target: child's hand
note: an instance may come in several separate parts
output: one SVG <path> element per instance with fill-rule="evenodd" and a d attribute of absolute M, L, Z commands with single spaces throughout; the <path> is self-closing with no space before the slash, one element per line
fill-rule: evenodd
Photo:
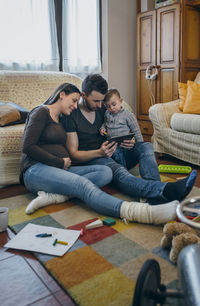
<path fill-rule="evenodd" d="M 125 140 L 120 144 L 120 148 L 121 147 L 125 149 L 132 149 L 135 144 L 135 138 L 134 137 L 130 140 Z"/>
<path fill-rule="evenodd" d="M 104 136 L 107 134 L 106 130 L 102 128 L 101 130 L 100 128 L 100 133 L 103 137 Z"/>

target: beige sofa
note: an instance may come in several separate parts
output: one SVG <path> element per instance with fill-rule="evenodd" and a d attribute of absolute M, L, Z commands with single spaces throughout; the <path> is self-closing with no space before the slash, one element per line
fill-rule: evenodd
<path fill-rule="evenodd" d="M 73 75 L 61 72 L 32 72 L 0 71 L 0 101 L 13 102 L 30 110 L 39 104 L 44 102 L 57 86 L 64 82 L 69 82 L 74 84 L 80 88 L 81 86 L 81 79 Z M 0 127 L 0 186 L 19 183 L 19 173 L 21 153 L 22 139 L 24 128 L 24 124 L 17 124 L 8 126 Z"/>
<path fill-rule="evenodd" d="M 200 115 L 192 114 L 185 114 L 179 110 L 179 99 L 171 102 L 165 103 L 156 104 L 150 107 L 149 112 L 149 117 L 153 125 L 154 133 L 152 139 L 153 144 L 155 152 L 161 153 L 165 153 L 173 156 L 181 160 L 200 166 Z M 200 73 L 198 73 L 195 82 L 200 83 Z"/>

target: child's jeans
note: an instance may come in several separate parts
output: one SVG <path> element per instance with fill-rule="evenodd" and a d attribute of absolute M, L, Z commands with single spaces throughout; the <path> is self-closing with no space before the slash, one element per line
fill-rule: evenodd
<path fill-rule="evenodd" d="M 123 151 L 127 150 L 118 146 L 117 147 L 113 155 L 112 156 L 113 159 L 118 163 L 122 165 L 126 168 L 127 168 L 125 154 L 125 152 Z"/>

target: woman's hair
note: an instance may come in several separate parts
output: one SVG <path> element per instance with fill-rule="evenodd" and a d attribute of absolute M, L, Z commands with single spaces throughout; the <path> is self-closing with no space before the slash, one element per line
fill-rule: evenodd
<path fill-rule="evenodd" d="M 120 99 L 121 98 L 120 94 L 118 90 L 114 88 L 110 88 L 107 92 L 106 94 L 103 102 L 105 103 L 109 101 L 113 95 L 115 95 Z"/>
<path fill-rule="evenodd" d="M 65 92 L 66 96 L 67 95 L 74 93 L 78 93 L 81 94 L 80 90 L 74 85 L 70 83 L 64 83 L 57 87 L 57 88 L 51 95 L 43 104 L 45 104 L 49 105 L 53 104 L 59 99 L 60 95 L 61 92 Z"/>
<path fill-rule="evenodd" d="M 87 96 L 91 94 L 92 91 L 96 91 L 104 95 L 107 92 L 108 88 L 108 84 L 107 82 L 101 75 L 97 74 L 90 74 L 83 80 L 82 85 L 82 90 Z"/>

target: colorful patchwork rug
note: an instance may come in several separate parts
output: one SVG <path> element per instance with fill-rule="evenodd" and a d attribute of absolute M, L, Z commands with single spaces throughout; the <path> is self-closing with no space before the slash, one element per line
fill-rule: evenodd
<path fill-rule="evenodd" d="M 33 253 L 48 271 L 72 298 L 77 305 L 90 306 L 113 306 L 117 305 L 122 306 L 131 305 L 133 300 L 134 290 L 137 278 L 142 266 L 147 259 L 154 259 L 158 261 L 161 269 L 161 281 L 169 288 L 177 288 L 177 267 L 169 261 L 169 252 L 160 247 L 163 226 L 157 226 L 134 223 L 125 224 L 120 220 L 116 218 L 116 224 L 112 226 L 104 226 L 84 231 L 84 235 L 80 237 L 70 250 L 63 257 L 58 257 L 37 253 Z M 89 223 L 99 218 L 102 219 L 106 217 L 98 214 L 90 209 L 86 204 L 76 199 L 63 203 L 48 206 L 41 209 L 31 215 L 25 215 L 25 206 L 33 199 L 33 195 L 28 193 L 1 200 L 0 201 L 0 206 L 6 206 L 10 208 L 9 213 L 9 226 L 16 234 L 28 223 L 38 224 L 60 228 L 74 229 L 79 230 L 85 227 Z M 130 198 L 120 193 L 111 186 L 107 186 L 103 189 L 107 192 L 125 200 L 130 200 Z M 200 189 L 195 186 L 189 196 L 200 195 Z M 178 305 L 178 301 L 167 299 L 166 305 Z M 162 181 L 173 181 L 174 179 L 162 175 Z"/>

